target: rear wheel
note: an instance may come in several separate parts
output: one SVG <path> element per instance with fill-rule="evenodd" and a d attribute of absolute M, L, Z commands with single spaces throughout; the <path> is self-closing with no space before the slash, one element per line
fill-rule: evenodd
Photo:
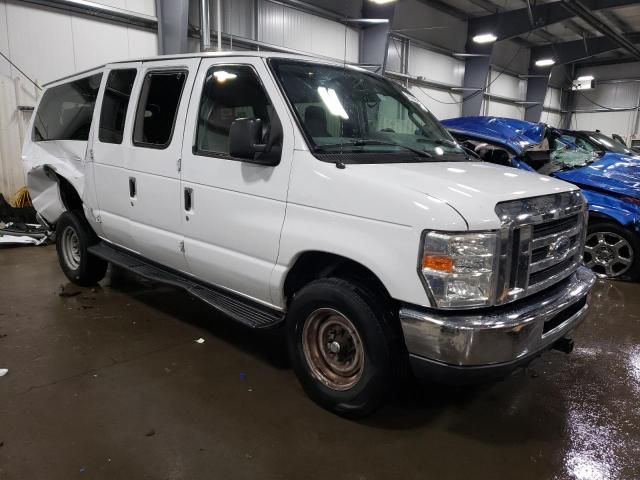
<path fill-rule="evenodd" d="M 400 370 L 406 362 L 406 355 L 402 338 L 396 327 L 396 317 L 390 304 L 372 289 L 338 278 L 315 280 L 300 290 L 293 299 L 287 318 L 287 334 L 289 350 L 295 372 L 307 394 L 318 404 L 339 415 L 350 418 L 366 417 L 385 402 L 394 384 L 400 377 Z"/>
<path fill-rule="evenodd" d="M 584 257 L 585 265 L 590 268 L 596 273 L 609 278 L 625 278 L 636 280 L 640 279 L 640 242 L 638 236 L 614 222 L 598 221 L 589 225 L 585 246 Z"/>
<path fill-rule="evenodd" d="M 108 264 L 104 260 L 89 254 L 88 247 L 98 241 L 97 237 L 80 213 L 66 212 L 60 216 L 56 226 L 56 246 L 59 262 L 63 271 L 69 280 L 81 286 L 93 285 L 105 276 Z"/>

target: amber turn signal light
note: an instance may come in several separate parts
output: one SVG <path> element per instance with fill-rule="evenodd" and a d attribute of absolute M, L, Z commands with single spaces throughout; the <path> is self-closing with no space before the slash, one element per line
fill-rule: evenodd
<path fill-rule="evenodd" d="M 422 269 L 429 269 L 448 273 L 452 273 L 454 266 L 452 258 L 447 256 L 429 255 L 424 255 L 422 261 Z"/>

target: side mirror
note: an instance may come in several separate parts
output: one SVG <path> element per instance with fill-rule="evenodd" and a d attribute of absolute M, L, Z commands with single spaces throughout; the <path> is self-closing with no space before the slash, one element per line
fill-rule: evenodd
<path fill-rule="evenodd" d="M 231 123 L 229 134 L 229 152 L 231 156 L 248 160 L 255 163 L 261 164 L 272 165 L 271 161 L 263 161 L 255 155 L 267 151 L 267 145 L 262 143 L 262 120 L 254 118 L 240 118 Z"/>

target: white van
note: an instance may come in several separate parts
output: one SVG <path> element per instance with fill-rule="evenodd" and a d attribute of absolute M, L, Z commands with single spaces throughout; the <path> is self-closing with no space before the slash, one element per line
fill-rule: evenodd
<path fill-rule="evenodd" d="M 550 348 L 571 349 L 569 335 L 584 318 L 594 275 L 581 265 L 587 211 L 583 196 L 575 186 L 548 177 L 485 163 L 469 156 L 411 93 L 387 79 L 358 68 L 274 53 L 231 52 L 164 57 L 110 64 L 48 85 L 38 104 L 23 153 L 31 195 L 42 222 L 55 229 L 60 266 L 71 281 L 88 286 L 104 277 L 108 261 L 153 279 L 179 286 L 251 329 L 284 327 L 294 368 L 307 393 L 322 406 L 343 416 L 363 416 L 379 406 L 406 372 L 444 381 L 466 381 L 509 372 Z"/>

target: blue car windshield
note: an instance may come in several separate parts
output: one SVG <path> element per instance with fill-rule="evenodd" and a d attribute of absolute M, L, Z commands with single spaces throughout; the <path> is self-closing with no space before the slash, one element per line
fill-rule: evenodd
<path fill-rule="evenodd" d="M 596 160 L 599 156 L 596 150 L 584 148 L 582 146 L 575 143 L 564 134 L 563 136 L 556 138 L 553 142 L 551 153 L 551 160 L 558 163 L 561 163 L 564 167 L 573 168 L 584 166 L 589 164 Z"/>

